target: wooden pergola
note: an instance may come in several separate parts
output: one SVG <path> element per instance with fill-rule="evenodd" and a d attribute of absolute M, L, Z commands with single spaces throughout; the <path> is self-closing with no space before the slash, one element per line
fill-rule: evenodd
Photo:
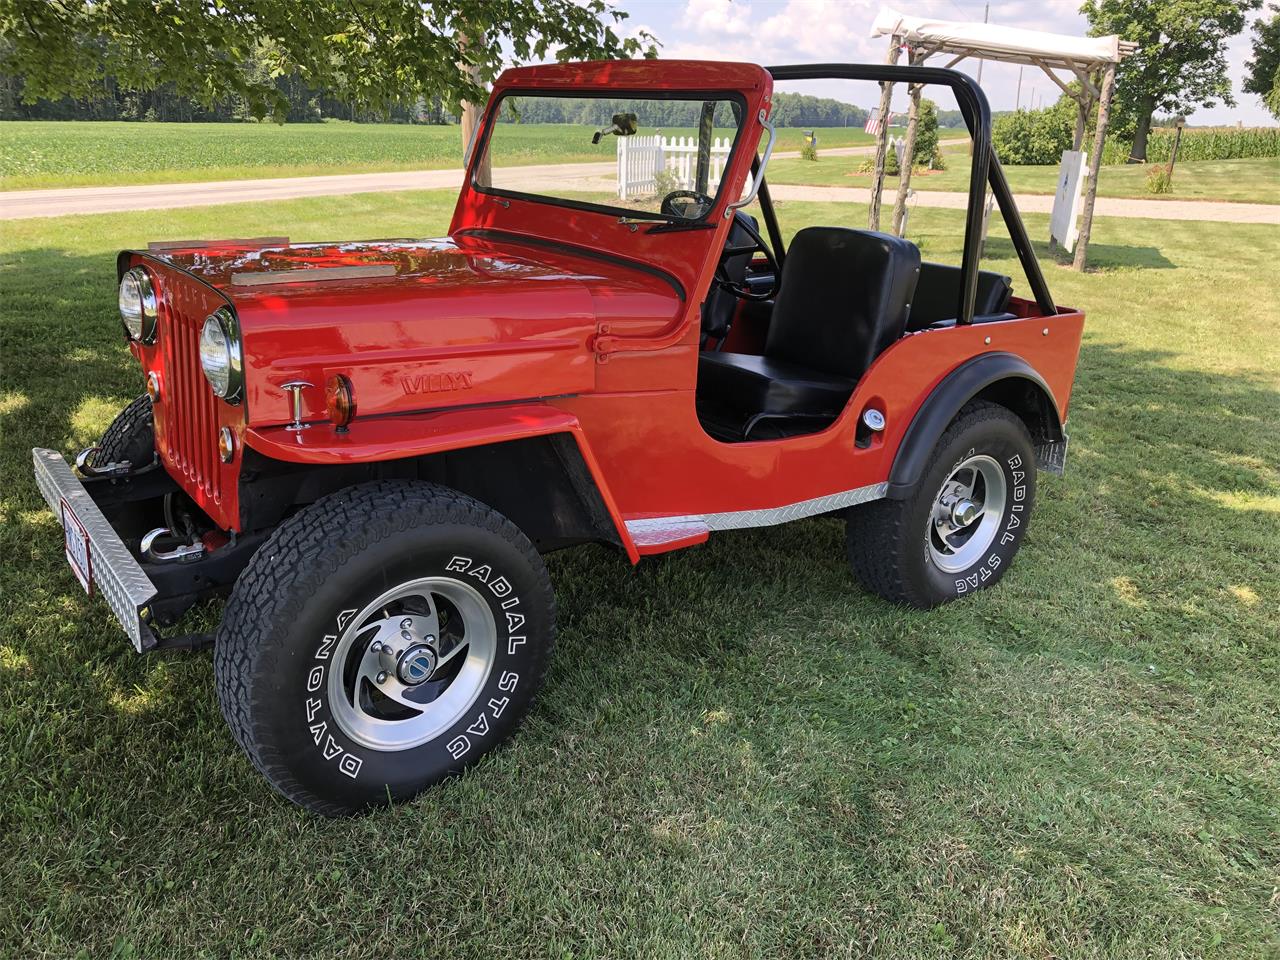
<path fill-rule="evenodd" d="M 905 49 L 910 65 L 920 65 L 937 54 L 951 58 L 943 65 L 949 68 L 971 57 L 1038 67 L 1078 105 L 1072 150 L 1081 151 L 1091 109 L 1098 104 L 1098 116 L 1079 234 L 1074 253 L 1074 269 L 1084 270 L 1096 196 L 1097 184 L 1118 63 L 1137 48 L 1135 44 L 1116 37 L 1082 37 L 1013 28 L 986 23 L 949 21 L 904 15 L 883 7 L 872 26 L 872 35 L 891 37 L 886 63 L 896 64 Z M 909 110 L 899 182 L 893 216 L 893 232 L 902 235 L 910 186 L 922 84 L 908 84 Z M 879 230 L 889 133 L 887 122 L 882 122 L 878 133 L 869 221 L 869 228 Z M 888 118 L 894 84 L 882 82 L 879 115 Z M 1079 83 L 1079 89 L 1073 89 L 1055 71 L 1069 72 Z"/>

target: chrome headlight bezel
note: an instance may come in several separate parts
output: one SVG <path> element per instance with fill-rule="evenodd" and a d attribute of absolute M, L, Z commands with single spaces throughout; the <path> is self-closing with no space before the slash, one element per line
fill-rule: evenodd
<path fill-rule="evenodd" d="M 155 343 L 158 327 L 158 303 L 153 283 L 147 270 L 143 267 L 137 266 L 125 272 L 118 288 L 118 305 L 123 326 L 127 335 L 131 340 L 146 344 Z M 127 313 L 124 304 L 126 288 L 137 286 L 137 313 L 136 318 Z"/>
<path fill-rule="evenodd" d="M 213 393 L 228 403 L 237 404 L 242 400 L 244 384 L 241 336 L 237 318 L 232 310 L 227 307 L 220 307 L 207 317 L 201 328 L 198 344 L 201 369 Z M 209 330 L 216 330 L 222 341 L 221 354 L 221 363 L 212 375 L 206 346 L 213 338 L 206 335 Z M 225 389 L 222 388 L 222 375 L 225 369 Z"/>

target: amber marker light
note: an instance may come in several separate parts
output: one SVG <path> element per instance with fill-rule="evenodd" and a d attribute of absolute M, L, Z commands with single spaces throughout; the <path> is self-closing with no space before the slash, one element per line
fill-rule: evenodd
<path fill-rule="evenodd" d="M 235 455 L 235 436 L 233 431 L 229 427 L 223 426 L 220 430 L 218 436 L 218 451 L 221 462 L 226 463 L 231 463 Z"/>
<path fill-rule="evenodd" d="M 339 374 L 328 377 L 325 387 L 325 403 L 328 416 L 339 430 L 344 431 L 356 412 L 356 404 L 351 382 L 346 376 Z"/>

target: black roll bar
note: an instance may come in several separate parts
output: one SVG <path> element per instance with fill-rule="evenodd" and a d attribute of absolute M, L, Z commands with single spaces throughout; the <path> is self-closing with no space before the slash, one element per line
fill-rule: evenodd
<path fill-rule="evenodd" d="M 823 79 L 842 79 L 944 85 L 952 89 L 973 141 L 972 163 L 966 217 L 960 293 L 956 322 L 963 324 L 972 323 L 978 275 L 986 189 L 989 182 L 1040 311 L 1047 316 L 1057 312 L 1003 172 L 991 146 L 991 121 L 990 108 L 984 93 L 973 79 L 958 71 L 938 67 L 859 64 L 796 64 L 766 68 L 776 81 Z"/>

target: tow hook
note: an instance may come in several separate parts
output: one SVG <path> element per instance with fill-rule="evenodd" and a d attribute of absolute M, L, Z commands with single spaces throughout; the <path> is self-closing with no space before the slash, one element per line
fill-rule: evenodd
<path fill-rule="evenodd" d="M 148 532 L 141 540 L 140 549 L 143 558 L 152 562 L 187 562 L 200 558 L 205 552 L 205 544 L 200 540 L 186 544 L 181 544 L 169 550 L 155 549 L 155 542 L 162 537 L 174 537 L 168 527 L 158 527 Z"/>
<path fill-rule="evenodd" d="M 100 466 L 92 463 L 93 458 L 100 452 L 100 448 L 95 446 L 83 449 L 75 458 L 75 468 L 83 476 L 92 478 L 121 476 L 130 472 L 132 468 L 132 463 L 128 461 L 113 462 Z"/>

